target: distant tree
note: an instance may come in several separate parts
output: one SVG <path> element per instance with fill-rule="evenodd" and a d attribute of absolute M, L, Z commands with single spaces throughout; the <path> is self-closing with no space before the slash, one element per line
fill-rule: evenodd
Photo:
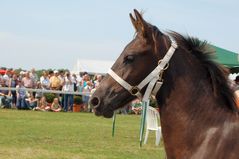
<path fill-rule="evenodd" d="M 14 72 L 19 75 L 21 71 L 25 71 L 21 68 L 17 68 L 19 69 L 15 69 Z"/>

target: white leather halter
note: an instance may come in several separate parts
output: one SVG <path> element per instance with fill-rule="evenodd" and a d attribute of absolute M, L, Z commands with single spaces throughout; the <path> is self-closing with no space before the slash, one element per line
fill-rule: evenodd
<path fill-rule="evenodd" d="M 167 69 L 169 62 L 172 56 L 177 48 L 178 47 L 176 42 L 172 40 L 171 41 L 171 46 L 164 57 L 162 58 L 164 59 L 159 60 L 158 65 L 147 77 L 136 86 L 133 86 L 131 85 L 120 77 L 111 69 L 109 70 L 108 74 L 123 87 L 127 90 L 133 95 L 138 97 L 139 98 L 143 100 L 141 101 L 147 101 L 149 98 L 151 94 L 155 96 L 162 85 L 163 83 L 162 77 L 163 71 Z M 140 92 L 144 86 L 146 86 L 148 84 L 147 88 L 143 97 L 142 96 L 141 92 Z"/>

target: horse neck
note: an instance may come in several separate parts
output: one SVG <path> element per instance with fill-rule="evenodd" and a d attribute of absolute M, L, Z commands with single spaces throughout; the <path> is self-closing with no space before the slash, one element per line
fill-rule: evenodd
<path fill-rule="evenodd" d="M 203 68 L 197 67 L 201 65 L 197 61 L 190 58 L 186 57 L 186 54 L 178 55 L 180 54 L 175 54 L 174 60 L 170 63 L 170 68 L 165 72 L 164 81 L 162 88 L 158 94 L 157 99 L 159 101 L 160 109 L 161 123 L 165 145 L 167 155 L 169 151 L 172 156 L 178 155 L 184 158 L 189 149 L 193 151 L 194 146 L 198 143 L 202 142 L 205 138 L 197 138 L 196 134 L 204 133 L 211 130 L 213 130 L 209 128 L 219 125 L 225 121 L 224 117 L 227 116 L 222 108 L 217 105 L 222 105 L 221 101 L 216 99 L 212 94 L 212 88 L 208 79 L 207 74 Z"/>

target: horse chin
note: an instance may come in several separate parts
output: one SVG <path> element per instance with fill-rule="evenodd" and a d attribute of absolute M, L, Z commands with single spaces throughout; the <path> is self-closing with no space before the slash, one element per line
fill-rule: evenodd
<path fill-rule="evenodd" d="M 106 118 L 112 118 L 114 113 L 113 111 L 106 111 L 108 112 L 103 112 L 103 116 Z"/>
<path fill-rule="evenodd" d="M 98 116 L 102 116 L 106 118 L 112 118 L 114 113 L 114 111 L 110 110 L 105 110 L 101 111 L 96 109 L 95 111 L 95 115 Z"/>

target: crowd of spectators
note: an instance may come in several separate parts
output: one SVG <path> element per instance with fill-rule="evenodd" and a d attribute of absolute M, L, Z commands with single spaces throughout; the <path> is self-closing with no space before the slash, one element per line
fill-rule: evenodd
<path fill-rule="evenodd" d="M 49 71 L 42 71 L 40 75 L 36 73 L 34 68 L 29 71 L 23 71 L 17 72 L 11 69 L 6 69 L 5 73 L 3 74 L 0 73 L 0 87 L 15 88 L 17 89 L 13 90 L 4 90 L 0 88 L 0 108 L 9 108 L 24 109 L 42 111 L 51 111 L 55 112 L 64 111 L 73 111 L 74 95 L 70 92 L 78 92 L 82 93 L 82 101 L 83 105 L 81 109 L 83 111 L 89 112 L 93 112 L 92 108 L 88 104 L 90 96 L 98 87 L 103 77 L 101 74 L 90 75 L 86 72 L 82 72 L 78 74 L 75 74 L 68 71 L 59 70 Z M 142 109 L 142 104 L 139 100 L 135 100 L 124 108 L 121 109 L 119 113 L 126 114 L 130 112 L 137 114 L 140 114 Z M 37 91 L 30 91 L 25 88 L 41 90 L 49 90 L 56 91 L 69 92 L 69 94 L 64 94 L 59 93 L 55 94 L 55 98 L 49 103 L 46 99 L 46 93 Z"/>
<path fill-rule="evenodd" d="M 43 71 L 41 76 L 39 78 L 34 68 L 29 71 L 22 71 L 18 73 L 14 72 L 13 70 L 7 69 L 4 75 L 0 75 L 0 87 L 16 88 L 16 90 L 0 90 L 0 104 L 2 108 L 8 108 L 27 109 L 49 111 L 56 111 L 54 112 L 63 111 L 72 111 L 73 107 L 73 94 L 56 94 L 57 97 L 54 99 L 52 103 L 47 103 L 43 92 L 27 91 L 26 88 L 48 90 L 70 92 L 82 92 L 85 94 L 90 94 L 97 88 L 99 84 L 102 79 L 102 75 L 98 74 L 91 78 L 87 72 L 76 74 L 71 73 L 68 71 L 57 70 L 53 71 Z M 88 103 L 89 99 L 89 95 L 83 95 L 82 100 L 84 105 L 83 107 L 84 111 L 88 111 L 89 107 Z"/>

